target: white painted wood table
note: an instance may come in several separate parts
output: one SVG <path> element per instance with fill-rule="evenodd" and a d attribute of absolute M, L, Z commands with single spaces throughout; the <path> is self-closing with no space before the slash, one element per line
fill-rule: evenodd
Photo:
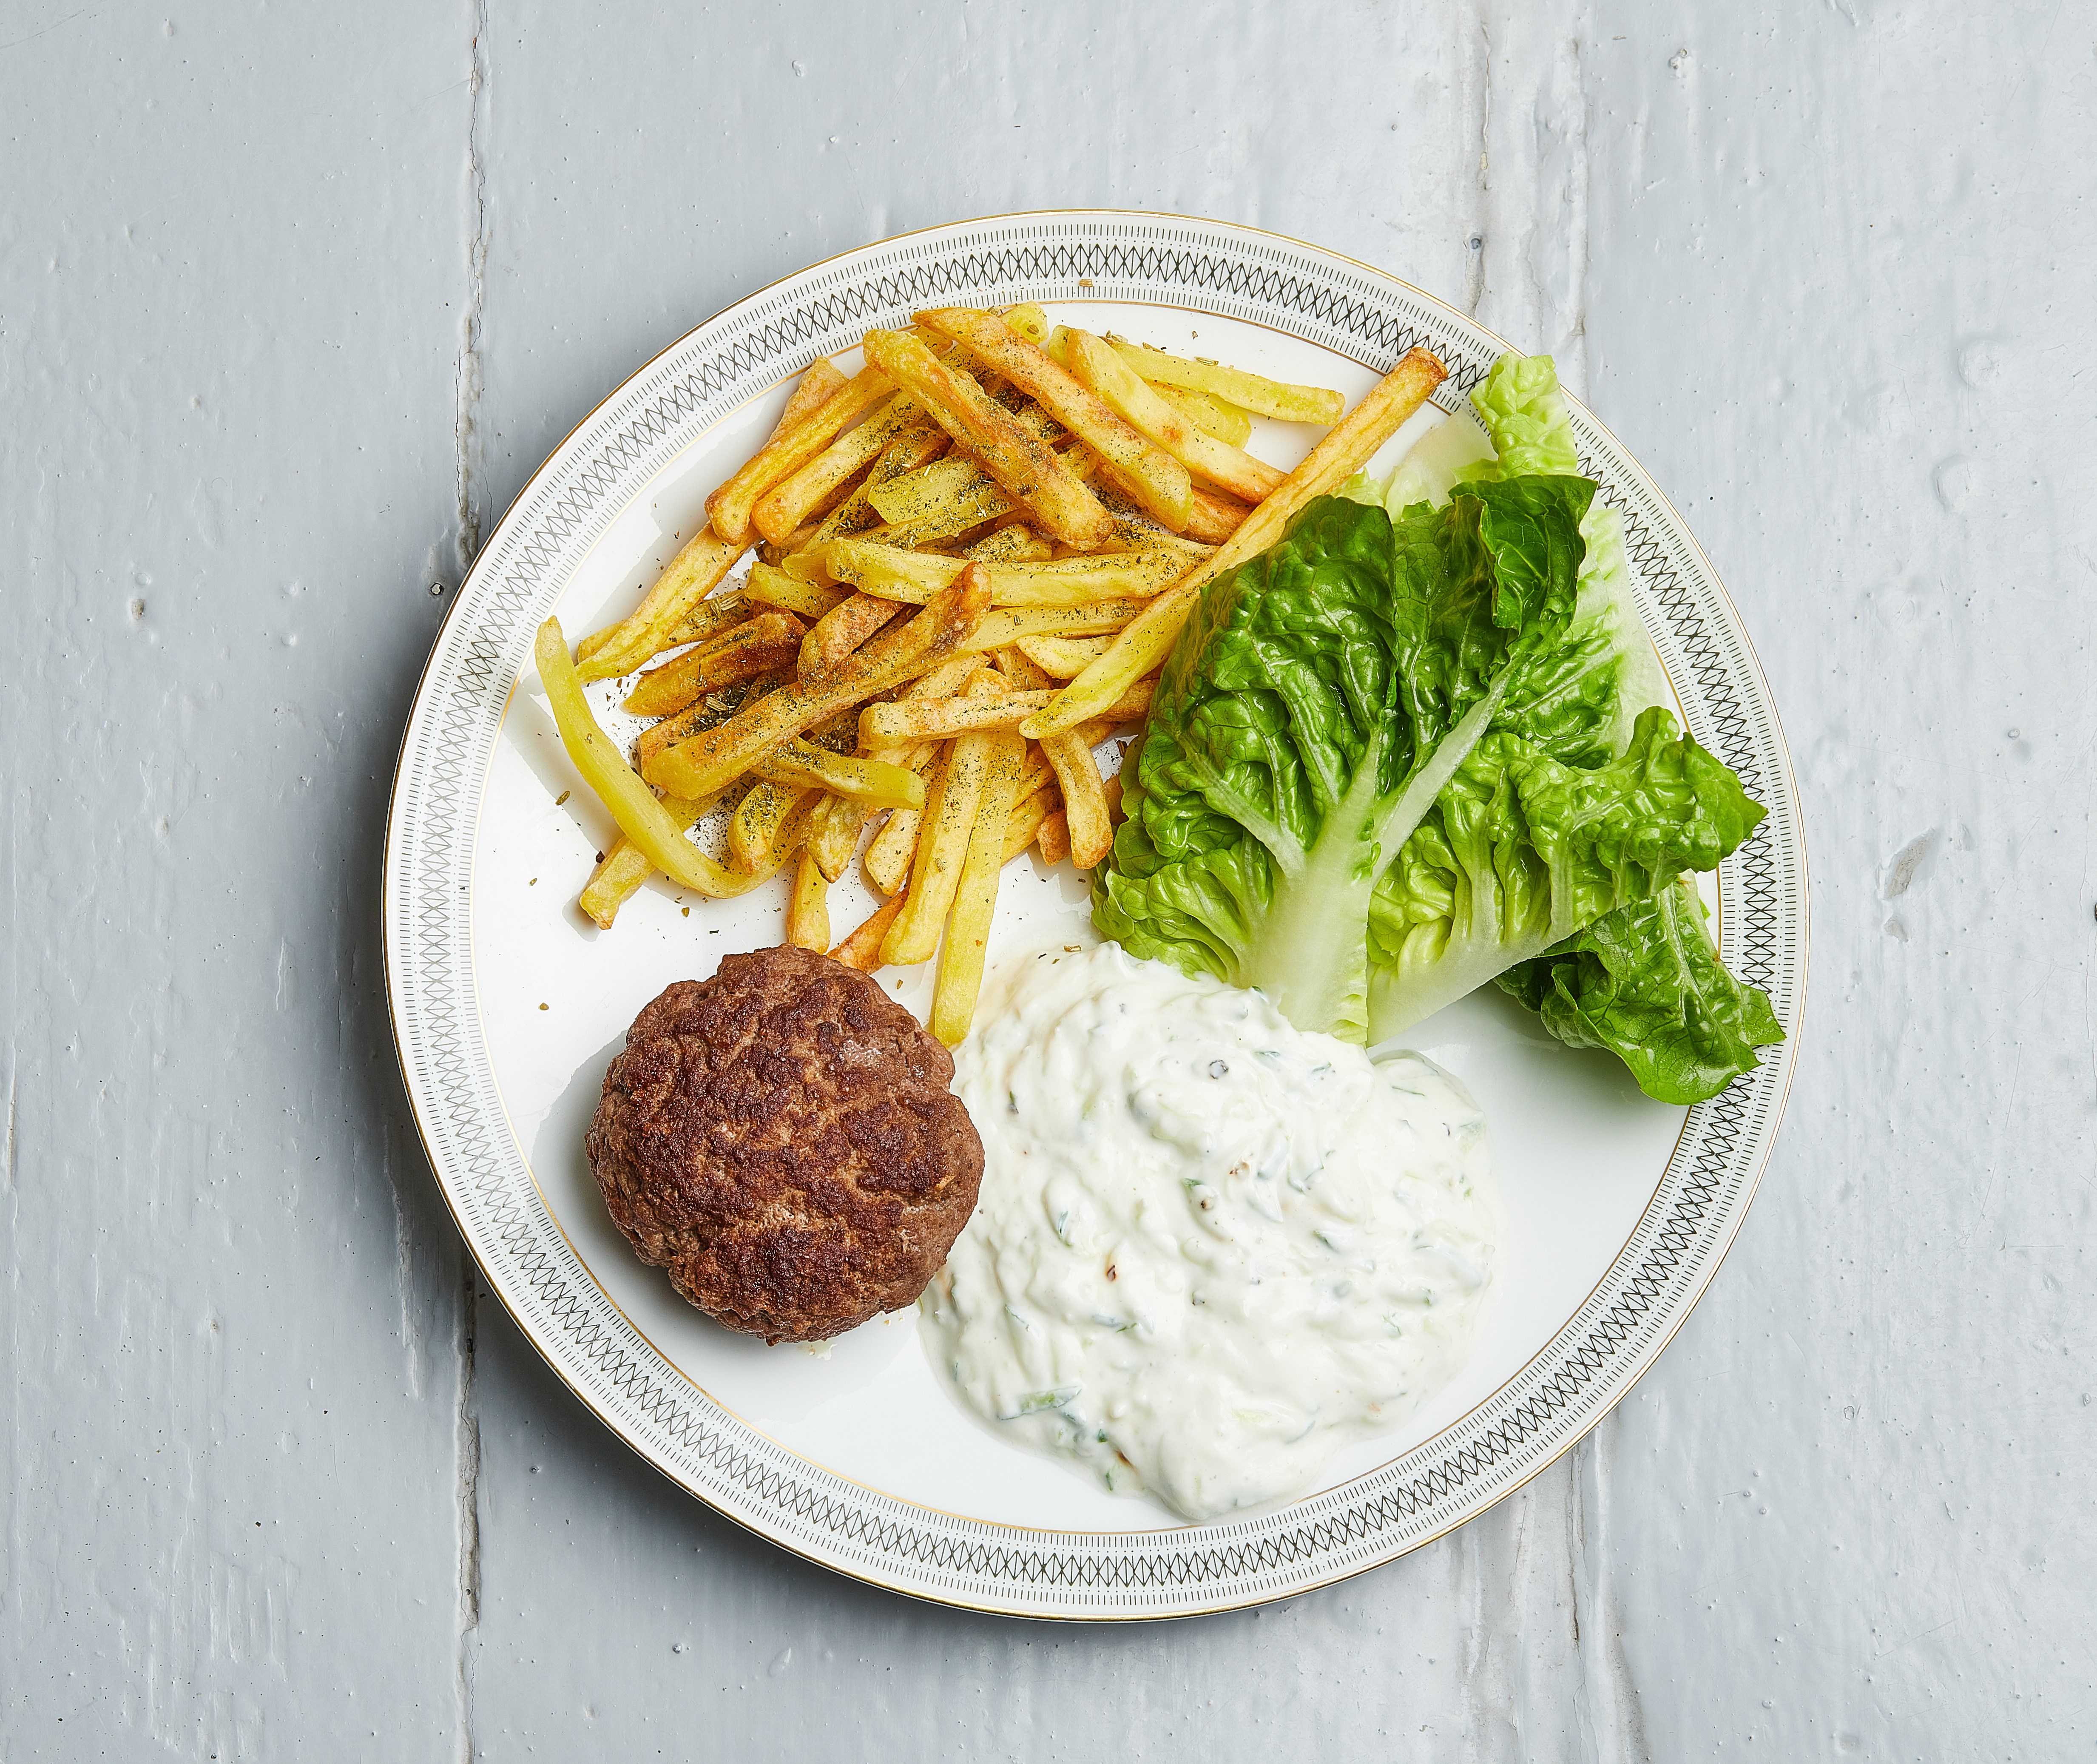
<path fill-rule="evenodd" d="M 1789 0 L 1764 7 L 1631 5 L 870 6 L 134 4 L 10 0 L 0 7 L 0 576 L 15 651 L 7 697 L 6 1524 L 0 1589 L 0 1755 L 26 1757 L 839 1757 L 2045 1758 L 2089 1756 L 2096 1730 L 2090 1224 L 2097 1154 L 2091 756 L 2096 742 L 2096 16 L 2087 6 Z M 1390 268 L 1559 363 L 1690 517 L 1742 607 L 1788 720 L 1817 880 L 1807 1048 L 1784 1137 L 1731 1263 L 1657 1369 L 1575 1455 L 1486 1517 L 1390 1569 L 1259 1613 L 1103 1633 L 999 1622 L 904 1604 L 758 1544 L 654 1477 L 565 1393 L 472 1281 L 405 1116 L 382 999 L 376 901 L 382 811 L 415 673 L 463 562 L 532 466 L 609 387 L 712 310 L 801 264 L 904 228 L 1000 210 L 1088 204 L 1202 212 L 1298 234 Z"/>

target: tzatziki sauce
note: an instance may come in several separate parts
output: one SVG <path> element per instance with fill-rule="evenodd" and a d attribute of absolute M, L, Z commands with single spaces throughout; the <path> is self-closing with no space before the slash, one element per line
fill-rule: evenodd
<path fill-rule="evenodd" d="M 1196 1521 L 1283 1501 L 1309 1488 L 1337 1448 L 1391 1427 L 1451 1377 L 1467 1355 L 1491 1278 L 1499 1228 L 1482 1114 L 1452 1077 L 1415 1053 L 1371 1061 L 1364 1048 L 1292 1027 L 1263 995 L 1132 957 L 1111 945 L 1022 957 L 958 1053 L 957 1085 L 984 1142 L 985 1165 L 978 1208 L 919 1306 L 931 1365 L 963 1404 L 1010 1441 L 1076 1460 L 1115 1493 L 1146 1493 Z"/>

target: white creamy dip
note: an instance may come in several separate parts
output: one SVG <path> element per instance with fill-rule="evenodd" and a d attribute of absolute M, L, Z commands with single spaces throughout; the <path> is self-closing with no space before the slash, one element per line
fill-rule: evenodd
<path fill-rule="evenodd" d="M 1451 1077 L 1415 1054 L 1371 1063 L 1363 1048 L 1294 1029 L 1264 996 L 1129 956 L 1113 945 L 1028 958 L 957 1055 L 957 1087 L 983 1137 L 987 1160 L 977 1210 L 919 1305 L 928 1352 L 962 1402 L 1011 1440 L 1082 1461 L 1114 1492 L 1147 1491 L 1192 1520 L 1275 1503 L 1302 1491 L 1337 1447 L 1395 1423 L 1451 1376 L 1466 1354 L 1492 1269 L 1498 1224 L 1481 1113 Z"/>

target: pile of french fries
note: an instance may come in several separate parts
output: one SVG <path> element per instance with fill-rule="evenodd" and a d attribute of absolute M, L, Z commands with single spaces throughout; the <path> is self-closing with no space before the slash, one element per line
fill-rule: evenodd
<path fill-rule="evenodd" d="M 972 1021 L 1002 869 L 1029 850 L 1089 869 L 1110 850 L 1119 790 L 1099 773 L 1095 747 L 1146 714 L 1158 669 L 1203 585 L 1276 544 L 1302 506 L 1359 469 L 1445 377 L 1434 357 L 1415 349 L 1345 416 L 1341 396 L 1062 326 L 1028 304 L 994 312 L 954 307 L 919 313 L 912 330 L 869 331 L 856 376 L 820 361 L 804 374 L 766 444 L 708 498 L 708 525 L 683 548 L 630 617 L 584 638 L 572 659 L 557 620 L 541 629 L 536 658 L 565 746 L 622 830 L 580 894 L 581 908 L 603 928 L 654 872 L 716 899 L 743 893 L 794 863 L 786 939 L 866 970 L 939 959 L 930 1027 L 953 1046 Z M 1285 475 L 1244 450 L 1254 414 L 1329 429 L 1298 469 Z M 597 724 L 583 685 L 635 673 L 624 707 L 650 720 L 628 761 Z M 887 903 L 833 948 L 827 893 L 864 846 L 863 873 Z M 716 806 L 729 811 L 725 863 L 685 837 Z"/>

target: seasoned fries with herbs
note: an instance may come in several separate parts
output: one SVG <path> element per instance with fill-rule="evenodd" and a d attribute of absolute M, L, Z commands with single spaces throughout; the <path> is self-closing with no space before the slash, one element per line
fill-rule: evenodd
<path fill-rule="evenodd" d="M 1444 370 L 1425 351 L 1412 351 L 1349 414 L 1338 395 L 1056 325 L 1039 305 L 991 311 L 950 306 L 919 313 L 912 331 L 869 331 L 856 376 L 820 361 L 803 374 L 766 442 L 707 498 L 708 524 L 682 546 L 629 615 L 584 638 L 573 659 L 554 620 L 539 633 L 537 667 L 564 748 L 620 829 L 580 891 L 580 908 L 604 930 L 652 873 L 711 899 L 741 895 L 790 866 L 785 937 L 865 971 L 937 960 L 930 1026 L 954 1046 L 972 1024 L 1004 868 L 1027 853 L 1090 869 L 1106 857 L 1119 817 L 1119 779 L 1102 777 L 1097 746 L 1148 714 L 1158 668 L 1203 588 L 1275 544 L 1310 500 L 1333 491 L 1433 393 Z M 1254 415 L 1330 428 L 1301 466 L 1286 475 L 1247 451 Z M 868 884 L 888 900 L 833 948 L 831 893 L 859 860 Z M 628 761 L 595 718 L 583 687 L 614 679 L 623 710 L 645 720 Z M 711 857 L 688 834 L 717 825 L 726 856 Z"/>
<path fill-rule="evenodd" d="M 918 322 L 963 343 L 978 360 L 1001 374 L 1099 457 L 1116 479 L 1149 514 L 1173 532 L 1184 528 L 1191 510 L 1191 484 L 1187 467 L 1134 427 L 1089 387 L 1041 349 L 1016 334 L 1005 318 L 966 309 L 940 309 L 917 314 Z"/>
<path fill-rule="evenodd" d="M 1144 379 L 1210 396 L 1247 412 L 1280 420 L 1329 426 L 1341 419 L 1345 400 L 1336 390 L 1279 383 L 1262 376 L 1197 359 L 1192 360 L 1114 337 L 1111 344 Z"/>
<path fill-rule="evenodd" d="M 1270 548 L 1283 537 L 1291 520 L 1315 497 L 1329 493 L 1368 461 L 1380 446 L 1421 407 L 1447 375 L 1442 363 L 1429 352 L 1414 348 L 1320 443 L 1274 492 L 1246 518 L 1228 541 L 1132 620 L 1111 649 L 1071 682 L 1053 705 L 1030 719 L 1023 732 L 1038 740 L 1097 716 L 1138 677 L 1161 665 L 1204 586 Z"/>
<path fill-rule="evenodd" d="M 959 448 L 969 453 L 1012 498 L 1034 511 L 1047 530 L 1062 543 L 1090 549 L 1102 546 L 1112 538 L 1113 523 L 1097 497 L 1042 438 L 996 401 L 964 370 L 947 365 L 921 340 L 904 333 L 876 330 L 869 333 L 862 344 L 869 359 L 915 396 Z"/>
<path fill-rule="evenodd" d="M 1209 433 L 1152 389 L 1108 344 L 1086 331 L 1070 331 L 1066 348 L 1075 372 L 1120 415 L 1211 484 L 1250 503 L 1263 500 L 1283 482 L 1284 473 Z"/>

